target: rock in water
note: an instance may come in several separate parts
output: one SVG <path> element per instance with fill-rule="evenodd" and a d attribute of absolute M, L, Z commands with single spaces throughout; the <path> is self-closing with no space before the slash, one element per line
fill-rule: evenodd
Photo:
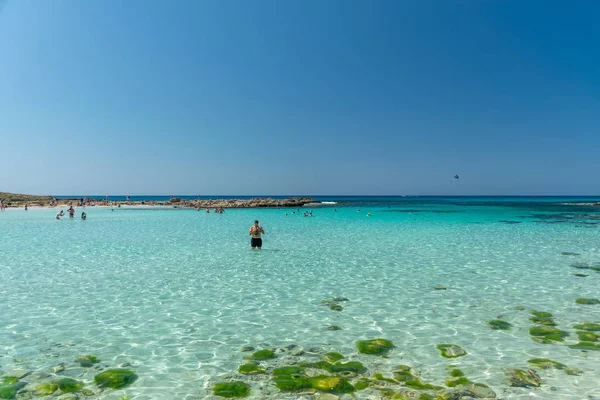
<path fill-rule="evenodd" d="M 526 370 L 515 369 L 511 369 L 506 372 L 506 379 L 510 386 L 517 387 L 540 387 L 542 380 L 539 376 L 535 371 L 531 369 Z"/>
<path fill-rule="evenodd" d="M 436 346 L 438 350 L 440 350 L 442 356 L 446 358 L 456 358 L 464 356 L 468 353 L 467 352 L 459 346 L 452 344 L 439 344 Z"/>
<path fill-rule="evenodd" d="M 435 286 L 434 285 L 434 290 L 445 290 L 448 288 L 445 286 L 440 284 Z"/>
<path fill-rule="evenodd" d="M 109 369 L 99 374 L 94 377 L 94 382 L 100 387 L 109 387 L 113 389 L 117 389 L 128 385 L 134 382 L 137 378 L 133 370 L 127 369 Z"/>

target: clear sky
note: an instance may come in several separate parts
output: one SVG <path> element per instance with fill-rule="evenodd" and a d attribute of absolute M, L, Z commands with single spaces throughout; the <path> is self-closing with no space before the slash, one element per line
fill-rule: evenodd
<path fill-rule="evenodd" d="M 539 194 L 600 194 L 600 1 L 451 0 L 386 1 L 330 0 L 274 1 L 32 0 L 0 0 L 0 191 L 42 194 Z"/>

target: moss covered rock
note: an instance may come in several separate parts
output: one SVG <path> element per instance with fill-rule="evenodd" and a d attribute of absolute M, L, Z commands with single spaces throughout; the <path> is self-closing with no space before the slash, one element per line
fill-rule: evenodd
<path fill-rule="evenodd" d="M 433 385 L 426 383 L 424 383 L 417 379 L 413 379 L 415 380 L 410 380 L 405 382 L 405 385 L 410 388 L 417 390 L 443 390 L 443 387 Z"/>
<path fill-rule="evenodd" d="M 309 382 L 312 388 L 320 391 L 334 393 L 351 393 L 355 391 L 354 386 L 343 377 L 319 375 L 314 377 L 309 378 Z"/>
<path fill-rule="evenodd" d="M 600 304 L 600 300 L 599 299 L 591 298 L 580 298 L 576 299 L 576 301 L 577 304 L 590 305 L 595 305 Z"/>
<path fill-rule="evenodd" d="M 541 369 L 551 369 L 553 368 L 562 370 L 568 368 L 567 366 L 563 364 L 549 359 L 541 358 L 534 358 L 528 360 L 528 363 L 532 364 L 537 367 Z"/>
<path fill-rule="evenodd" d="M 393 373 L 394 379 L 399 382 L 406 382 L 412 380 L 416 380 L 417 378 L 410 367 L 406 365 L 399 365 L 394 368 Z"/>
<path fill-rule="evenodd" d="M 80 391 L 84 386 L 84 383 L 73 379 L 71 378 L 65 378 L 58 380 L 56 383 L 58 387 L 62 392 L 67 393 L 72 393 Z"/>
<path fill-rule="evenodd" d="M 273 371 L 273 375 L 276 376 L 295 375 L 304 374 L 305 370 L 304 367 L 298 366 L 285 366 L 283 367 L 277 368 Z"/>
<path fill-rule="evenodd" d="M 217 396 L 228 398 L 243 398 L 249 396 L 250 392 L 250 388 L 248 384 L 240 381 L 233 381 L 231 382 L 226 382 L 216 383 L 213 389 L 213 394 Z"/>
<path fill-rule="evenodd" d="M 247 375 L 258 374 L 264 373 L 266 371 L 264 369 L 260 367 L 260 365 L 253 363 L 247 363 L 242 365 L 238 368 L 238 372 L 241 374 Z"/>
<path fill-rule="evenodd" d="M 330 363 L 326 361 L 321 361 L 306 365 L 310 367 L 324 370 L 330 373 L 342 373 L 346 372 L 360 374 L 364 373 L 368 370 L 362 363 L 355 361 L 351 361 L 344 363 L 339 362 L 335 363 Z"/>
<path fill-rule="evenodd" d="M 91 367 L 95 364 L 100 362 L 100 361 L 96 356 L 92 355 L 81 355 L 76 358 L 75 362 L 76 362 L 80 363 L 81 367 Z"/>
<path fill-rule="evenodd" d="M 290 391 L 294 392 L 309 388 L 312 386 L 309 380 L 306 376 L 298 374 L 293 374 L 289 375 L 279 375 L 273 378 L 277 388 L 283 391 Z"/>
<path fill-rule="evenodd" d="M 569 345 L 568 347 L 574 349 L 583 350 L 600 351 L 600 344 L 599 344 L 592 342 L 583 342 L 583 341 L 573 345 Z"/>
<path fill-rule="evenodd" d="M 390 351 L 394 349 L 395 347 L 392 341 L 385 339 L 380 338 L 376 339 L 357 341 L 357 348 L 359 353 L 383 356 L 387 355 Z"/>
<path fill-rule="evenodd" d="M 94 382 L 100 387 L 106 387 L 116 389 L 124 387 L 132 383 L 137 379 L 137 375 L 135 374 L 133 370 L 127 369 L 111 369 L 104 371 L 94 377 Z"/>
<path fill-rule="evenodd" d="M 510 386 L 517 387 L 540 387 L 542 380 L 533 369 L 528 370 L 512 369 L 507 371 L 506 372 L 506 379 Z"/>
<path fill-rule="evenodd" d="M 595 342 L 596 342 L 600 341 L 600 335 L 597 334 L 593 332 L 587 331 L 578 331 L 576 332 L 580 341 Z"/>
<path fill-rule="evenodd" d="M 328 352 L 330 353 L 326 353 L 323 357 L 325 361 L 327 361 L 331 363 L 336 362 L 344 358 L 344 357 L 341 353 L 335 352 Z"/>
<path fill-rule="evenodd" d="M 594 332 L 595 331 L 600 331 L 600 323 L 582 323 L 584 324 L 575 325 L 574 328 L 579 330 L 590 331 Z"/>
<path fill-rule="evenodd" d="M 269 349 L 264 349 L 255 352 L 248 357 L 246 358 L 253 360 L 264 360 L 271 359 L 275 357 L 275 354 L 273 350 Z"/>
<path fill-rule="evenodd" d="M 545 326 L 534 326 L 529 329 L 530 334 L 536 342 L 546 344 L 550 344 L 556 342 L 563 342 L 565 338 L 569 336 L 569 333 L 556 328 Z"/>
<path fill-rule="evenodd" d="M 497 319 L 493 320 L 487 321 L 487 323 L 492 329 L 497 330 L 508 330 L 512 328 L 512 324 L 511 323 L 501 320 Z"/>
<path fill-rule="evenodd" d="M 49 396 L 51 395 L 58 390 L 58 386 L 55 382 L 49 381 L 51 382 L 46 382 L 36 385 L 35 388 L 34 395 L 39 396 Z"/>
<path fill-rule="evenodd" d="M 457 345 L 451 344 L 438 344 L 436 347 L 440 352 L 443 357 L 448 358 L 456 358 L 461 357 L 466 355 L 467 353 L 464 349 Z"/>
<path fill-rule="evenodd" d="M 27 385 L 23 382 L 19 382 L 17 378 L 17 381 L 13 381 L 12 383 L 2 384 L 0 384 L 0 399 L 12 399 L 15 397 L 17 392 L 21 389 Z"/>

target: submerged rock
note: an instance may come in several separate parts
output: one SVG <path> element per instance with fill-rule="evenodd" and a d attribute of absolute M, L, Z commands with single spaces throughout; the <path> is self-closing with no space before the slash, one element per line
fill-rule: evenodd
<path fill-rule="evenodd" d="M 323 357 L 325 360 L 331 363 L 337 362 L 338 361 L 344 358 L 344 357 L 341 353 L 335 352 L 328 352 L 330 353 L 326 353 Z"/>
<path fill-rule="evenodd" d="M 55 382 L 49 381 L 51 382 L 47 382 L 36 385 L 35 388 L 34 394 L 37 396 L 48 396 L 53 394 L 54 392 L 58 390 L 58 386 Z"/>
<path fill-rule="evenodd" d="M 528 363 L 532 364 L 537 367 L 541 369 L 556 369 L 563 370 L 569 367 L 563 364 L 549 359 L 541 358 L 534 358 L 528 360 Z"/>
<path fill-rule="evenodd" d="M 522 311 L 526 309 L 525 307 L 521 306 L 516 306 L 515 309 L 516 310 Z"/>
<path fill-rule="evenodd" d="M 345 378 L 341 377 L 333 376 L 327 376 L 322 375 L 309 378 L 309 382 L 312 388 L 325 392 L 342 393 L 351 393 L 355 391 L 354 386 L 348 382 Z"/>
<path fill-rule="evenodd" d="M 243 347 L 242 347 L 240 351 L 243 352 L 247 352 L 254 351 L 255 349 L 255 347 L 251 346 L 245 346 Z"/>
<path fill-rule="evenodd" d="M 591 305 L 595 305 L 600 304 L 600 300 L 599 299 L 591 298 L 580 298 L 576 299 L 576 301 L 577 304 Z"/>
<path fill-rule="evenodd" d="M 526 370 L 514 369 L 506 371 L 506 379 L 510 386 L 517 387 L 540 387 L 542 380 L 539 376 L 535 371 L 531 369 Z"/>
<path fill-rule="evenodd" d="M 565 256 L 577 256 L 581 255 L 580 253 L 570 252 L 562 252 L 561 254 Z"/>
<path fill-rule="evenodd" d="M 492 329 L 497 330 L 508 330 L 512 328 L 512 324 L 508 322 L 498 319 L 494 320 L 487 321 L 487 323 Z"/>
<path fill-rule="evenodd" d="M 213 394 L 217 396 L 228 398 L 241 398 L 249 396 L 250 392 L 250 388 L 248 384 L 240 381 L 234 381 L 232 382 L 228 382 L 216 383 L 213 389 Z"/>
<path fill-rule="evenodd" d="M 529 329 L 529 332 L 533 340 L 539 343 L 546 344 L 550 344 L 556 342 L 563 342 L 565 338 L 569 336 L 569 333 L 556 328 L 545 326 L 534 326 Z"/>
<path fill-rule="evenodd" d="M 443 357 L 448 358 L 456 358 L 461 357 L 466 355 L 467 353 L 464 349 L 457 345 L 451 344 L 438 344 L 436 347 L 440 352 Z"/>
<path fill-rule="evenodd" d="M 366 354 L 385 356 L 392 350 L 396 347 L 395 346 L 392 341 L 385 339 L 380 338 L 376 339 L 357 341 L 357 348 L 359 353 Z"/>
<path fill-rule="evenodd" d="M 13 399 L 17 392 L 23 388 L 26 384 L 17 380 L 12 383 L 8 384 L 0 384 L 0 399 Z"/>
<path fill-rule="evenodd" d="M 577 331 L 576 334 L 577 334 L 580 341 L 595 342 L 596 342 L 600 341 L 600 335 L 594 333 L 589 331 Z"/>
<path fill-rule="evenodd" d="M 63 378 L 56 382 L 56 385 L 57 383 L 59 389 L 64 393 L 71 393 L 80 391 L 84 386 L 84 383 L 71 378 Z"/>
<path fill-rule="evenodd" d="M 574 345 L 569 345 L 568 347 L 573 349 L 577 349 L 587 351 L 587 350 L 596 351 L 600 351 L 600 344 L 598 344 L 591 342 L 580 342 Z"/>
<path fill-rule="evenodd" d="M 275 357 L 275 354 L 273 350 L 268 349 L 264 349 L 255 352 L 251 355 L 247 357 L 248 359 L 255 360 L 263 360 L 270 359 Z"/>
<path fill-rule="evenodd" d="M 333 304 L 329 306 L 330 310 L 337 311 L 342 311 L 343 309 L 343 307 L 341 305 L 337 304 Z"/>
<path fill-rule="evenodd" d="M 94 382 L 100 387 L 108 387 L 114 389 L 122 388 L 132 383 L 137 379 L 137 375 L 135 374 L 133 370 L 127 369 L 109 369 L 99 374 L 94 377 Z"/>
<path fill-rule="evenodd" d="M 241 374 L 247 375 L 256 374 L 260 374 L 265 372 L 266 371 L 257 364 L 253 363 L 247 363 L 242 365 L 238 368 L 238 372 Z"/>
<path fill-rule="evenodd" d="M 78 356 L 76 360 L 74 361 L 80 363 L 81 367 L 91 367 L 95 364 L 100 362 L 100 361 L 96 356 L 92 355 L 80 355 L 82 356 Z"/>
<path fill-rule="evenodd" d="M 339 326 L 336 325 L 332 325 L 328 327 L 327 330 L 332 331 L 336 331 L 341 330 L 343 329 Z"/>
<path fill-rule="evenodd" d="M 579 330 L 592 331 L 600 331 L 600 323 L 582 323 L 584 324 L 575 325 L 574 328 Z"/>
<path fill-rule="evenodd" d="M 588 275 L 579 273 L 576 273 L 572 275 L 575 275 L 573 276 L 582 277 L 588 277 Z"/>
<path fill-rule="evenodd" d="M 435 286 L 434 285 L 434 290 L 447 290 L 447 287 L 443 285 L 439 284 Z"/>

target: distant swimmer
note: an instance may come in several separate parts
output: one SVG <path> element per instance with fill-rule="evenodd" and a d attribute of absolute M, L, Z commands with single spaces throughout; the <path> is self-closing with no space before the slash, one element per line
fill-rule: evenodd
<path fill-rule="evenodd" d="M 359 210 L 358 208 L 357 212 L 361 212 L 360 208 Z"/>
<path fill-rule="evenodd" d="M 26 203 L 25 205 L 25 208 L 24 208 L 26 212 L 28 209 L 28 207 Z"/>
<path fill-rule="evenodd" d="M 456 174 L 454 177 L 454 179 L 459 179 L 459 175 Z"/>
<path fill-rule="evenodd" d="M 64 213 L 62 209 L 61 211 L 56 214 L 56 219 L 59 220 L 60 220 L 60 217 L 64 215 Z"/>
<path fill-rule="evenodd" d="M 262 241 L 261 234 L 265 233 L 263 228 L 259 225 L 259 221 L 255 219 L 254 224 L 250 229 L 249 231 L 249 235 L 251 235 L 251 246 L 253 250 L 257 248 L 261 251 L 262 245 Z"/>
<path fill-rule="evenodd" d="M 69 213 L 69 217 L 72 218 L 74 217 L 74 213 L 75 211 L 71 206 L 68 211 Z"/>
<path fill-rule="evenodd" d="M 334 209 L 334 212 L 337 212 L 337 209 Z"/>
<path fill-rule="evenodd" d="M 86 220 L 87 216 L 85 212 L 82 212 L 81 217 L 82 220 Z"/>
<path fill-rule="evenodd" d="M 368 211 L 367 216 L 370 217 L 371 215 L 370 211 L 369 213 Z"/>

